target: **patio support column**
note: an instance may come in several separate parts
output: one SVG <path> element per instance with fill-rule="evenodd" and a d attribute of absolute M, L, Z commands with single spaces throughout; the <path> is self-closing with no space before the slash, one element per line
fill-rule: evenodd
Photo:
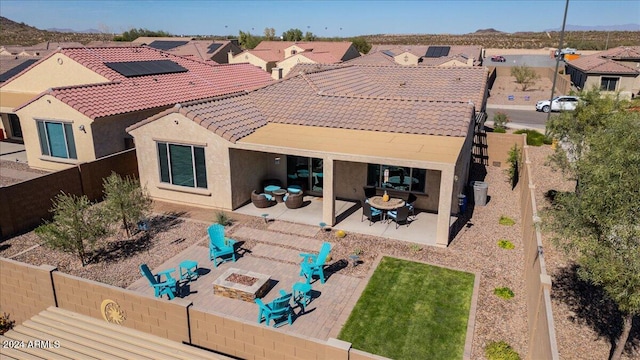
<path fill-rule="evenodd" d="M 323 222 L 331 226 L 335 225 L 335 206 L 334 183 L 334 160 L 330 158 L 323 158 L 323 163 Z"/>
<path fill-rule="evenodd" d="M 453 166 L 447 169 L 443 169 L 441 172 L 440 188 L 436 235 L 436 246 L 447 247 L 449 241 L 450 219 L 452 200 L 452 195 L 455 169 Z"/>

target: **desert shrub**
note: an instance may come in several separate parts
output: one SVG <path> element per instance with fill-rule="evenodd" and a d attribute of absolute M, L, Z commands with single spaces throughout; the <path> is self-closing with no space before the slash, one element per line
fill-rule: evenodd
<path fill-rule="evenodd" d="M 515 248 L 515 246 L 511 241 L 504 239 L 500 239 L 498 242 L 498 246 L 501 248 L 505 249 L 510 250 Z"/>
<path fill-rule="evenodd" d="M 514 297 L 514 293 L 510 288 L 506 287 L 500 287 L 494 289 L 494 294 L 497 296 L 506 300 L 510 299 Z"/>
<path fill-rule="evenodd" d="M 508 180 L 512 187 L 513 190 L 517 184 L 519 180 L 519 173 L 522 157 L 521 151 L 515 143 L 514 146 L 509 150 L 508 155 L 507 161 L 510 165 L 505 171 L 508 177 Z"/>
<path fill-rule="evenodd" d="M 519 360 L 521 359 L 519 355 L 509 344 L 504 341 L 500 341 L 498 342 L 492 342 L 488 344 L 485 348 L 485 355 L 488 360 Z"/>
<path fill-rule="evenodd" d="M 501 225 L 508 226 L 513 226 L 515 223 L 516 222 L 512 219 L 506 216 L 502 215 L 499 220 L 499 224 Z"/>
<path fill-rule="evenodd" d="M 420 245 L 416 244 L 411 244 L 409 247 L 411 252 L 415 254 L 422 250 L 422 247 Z"/>
<path fill-rule="evenodd" d="M 9 319 L 9 314 L 5 313 L 3 313 L 3 314 L 0 318 L 0 335 L 2 335 L 13 328 L 15 324 L 15 321 Z"/>
<path fill-rule="evenodd" d="M 216 213 L 216 223 L 221 224 L 219 225 L 225 226 L 230 225 L 232 221 L 227 215 L 225 212 L 220 211 Z"/>
<path fill-rule="evenodd" d="M 498 112 L 493 115 L 494 128 L 494 132 L 499 132 L 504 133 L 506 128 L 507 123 L 511 121 L 510 120 L 507 114 L 502 112 Z"/>
<path fill-rule="evenodd" d="M 534 146 L 540 146 L 544 144 L 550 145 L 553 142 L 551 138 L 535 130 L 527 129 L 521 129 L 514 132 L 514 134 L 527 134 L 527 145 Z"/>
<path fill-rule="evenodd" d="M 498 133 L 506 133 L 506 129 L 502 128 L 495 128 L 493 132 Z"/>

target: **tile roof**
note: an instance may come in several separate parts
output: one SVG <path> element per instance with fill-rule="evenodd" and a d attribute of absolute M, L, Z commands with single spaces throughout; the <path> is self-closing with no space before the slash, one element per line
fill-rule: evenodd
<path fill-rule="evenodd" d="M 319 53 L 329 53 L 341 61 L 353 43 L 349 42 L 325 42 L 321 41 L 305 42 L 279 41 L 261 41 L 254 49 L 249 51 L 266 61 L 275 61 L 277 62 L 285 59 L 285 49 L 295 45 L 310 52 Z"/>
<path fill-rule="evenodd" d="M 297 55 L 302 56 L 317 63 L 325 64 L 329 64 L 336 63 L 340 62 L 341 60 L 330 53 L 326 52 L 304 52 L 294 55 L 295 56 Z"/>
<path fill-rule="evenodd" d="M 480 61 L 482 58 L 482 46 L 478 45 L 373 45 L 370 53 L 372 52 L 388 50 L 397 55 L 401 54 L 405 52 L 409 52 L 419 57 L 423 57 L 430 46 L 449 46 L 450 50 L 447 57 L 463 54 L 469 57 L 473 57 L 474 61 Z"/>
<path fill-rule="evenodd" d="M 203 60 L 208 60 L 212 57 L 221 51 L 225 51 L 225 46 L 231 42 L 227 40 L 191 40 L 187 44 L 180 46 L 176 47 L 167 51 L 175 55 L 182 56 L 192 56 L 195 58 Z M 209 47 L 214 44 L 220 45 L 211 53 Z"/>
<path fill-rule="evenodd" d="M 128 128 L 127 132 L 172 112 L 180 112 L 200 125 L 232 142 L 251 134 L 257 129 L 269 123 L 402 133 L 465 137 L 475 109 L 471 102 L 482 104 L 486 90 L 486 68 L 452 68 L 356 66 L 341 66 L 299 75 L 256 90 L 187 104 L 183 104 Z"/>
<path fill-rule="evenodd" d="M 601 74 L 639 74 L 639 71 L 628 65 L 612 59 L 602 57 L 602 53 L 597 53 L 595 54 L 586 56 L 582 56 L 574 60 L 568 61 L 566 65 L 579 69 L 586 73 Z M 618 48 L 614 48 L 606 52 L 605 56 L 618 57 L 622 52 Z M 626 50 L 624 53 L 629 54 Z"/>
<path fill-rule="evenodd" d="M 640 59 L 640 46 L 622 46 L 603 51 L 599 53 L 595 54 L 601 57 L 606 58 L 612 58 L 620 60 L 629 59 L 636 59 L 636 60 Z"/>
<path fill-rule="evenodd" d="M 202 99 L 243 90 L 254 89 L 273 82 L 269 74 L 254 66 L 247 64 L 217 65 L 188 58 L 177 56 L 144 46 L 139 47 L 95 48 L 66 48 L 58 51 L 68 56 L 84 66 L 109 79 L 110 83 L 62 87 L 51 89 L 40 95 L 49 94 L 91 118 L 96 118 L 160 107 L 170 106 L 176 103 Z M 188 72 L 133 77 L 126 77 L 106 66 L 105 62 L 149 61 L 150 60 L 170 60 L 187 69 Z"/>
<path fill-rule="evenodd" d="M 378 51 L 372 52 L 371 51 L 367 54 L 344 62 L 344 64 L 372 65 L 389 65 L 396 64 L 393 57 L 386 54 L 382 51 Z"/>
<path fill-rule="evenodd" d="M 4 82 L 8 80 L 36 62 L 40 59 L 40 57 L 20 56 L 0 56 L 0 82 Z"/>

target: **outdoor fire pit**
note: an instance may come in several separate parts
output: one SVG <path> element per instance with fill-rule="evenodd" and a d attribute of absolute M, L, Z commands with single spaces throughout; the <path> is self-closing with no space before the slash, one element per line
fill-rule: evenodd
<path fill-rule="evenodd" d="M 237 299 L 253 303 L 255 299 L 263 297 L 269 291 L 270 276 L 236 268 L 229 268 L 213 282 L 214 294 L 234 299 Z"/>

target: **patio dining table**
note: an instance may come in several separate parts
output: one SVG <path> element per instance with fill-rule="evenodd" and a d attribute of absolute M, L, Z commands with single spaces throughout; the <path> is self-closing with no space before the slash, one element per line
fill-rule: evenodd
<path fill-rule="evenodd" d="M 388 211 L 390 210 L 394 210 L 403 206 L 405 206 L 405 200 L 398 198 L 389 198 L 389 200 L 385 202 L 382 196 L 376 196 L 369 198 L 369 204 L 373 207 L 377 209 Z"/>

